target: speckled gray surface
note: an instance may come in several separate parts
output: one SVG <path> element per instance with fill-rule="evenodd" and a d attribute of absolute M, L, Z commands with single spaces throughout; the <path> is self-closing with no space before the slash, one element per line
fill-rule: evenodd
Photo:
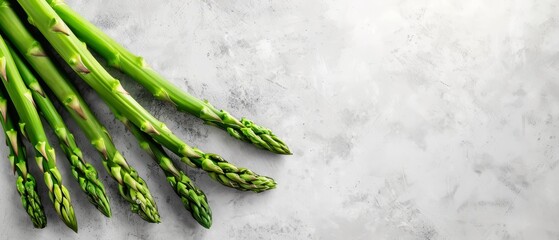
<path fill-rule="evenodd" d="M 47 204 L 48 226 L 43 230 L 34 230 L 20 206 L 7 160 L 0 170 L 0 185 L 5 192 L 0 197 L 1 238 L 84 239 L 553 239 L 559 238 L 559 173 L 558 164 L 559 97 L 559 26 L 557 1 L 508 1 L 504 0 L 440 1 L 413 0 L 397 1 L 251 1 L 150 1 L 144 0 L 94 1 L 72 0 L 67 3 L 134 52 L 143 55 L 152 67 L 184 89 L 240 116 L 246 116 L 272 129 L 289 144 L 295 155 L 286 157 L 273 155 L 232 139 L 222 132 L 153 99 L 150 95 L 121 74 L 113 71 L 140 102 L 185 140 L 202 149 L 221 154 L 232 162 L 273 177 L 279 182 L 278 189 L 262 194 L 237 192 L 220 186 L 198 171 L 188 170 L 208 196 L 214 215 L 214 225 L 209 231 L 197 225 L 183 208 L 155 164 L 136 145 L 133 138 L 87 86 L 82 90 L 126 157 L 146 179 L 158 203 L 162 218 L 162 224 L 147 224 L 128 210 L 128 206 L 118 195 L 115 184 L 102 169 L 100 160 L 81 134 L 77 134 L 79 142 L 91 161 L 99 168 L 109 193 L 114 216 L 107 220 L 91 206 L 71 178 L 61 153 L 59 163 L 71 191 L 79 224 L 79 234 L 74 234 L 57 219 L 51 206 Z"/>

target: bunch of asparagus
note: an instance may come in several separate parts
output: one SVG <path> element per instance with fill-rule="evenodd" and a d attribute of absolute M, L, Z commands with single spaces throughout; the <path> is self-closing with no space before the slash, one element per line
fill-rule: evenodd
<path fill-rule="evenodd" d="M 202 169 L 214 180 L 224 185 L 238 190 L 260 192 L 275 188 L 276 182 L 271 178 L 260 175 L 248 169 L 235 166 L 216 154 L 208 153 L 187 144 L 139 104 L 105 68 L 99 63 L 86 46 L 90 47 L 108 62 L 109 66 L 119 69 L 148 90 L 158 99 L 172 103 L 179 110 L 187 112 L 199 118 L 208 124 L 227 131 L 232 137 L 253 144 L 258 147 L 279 154 L 292 154 L 286 144 L 269 130 L 243 118 L 239 120 L 224 110 L 219 110 L 207 102 L 199 99 L 181 90 L 146 65 L 142 58 L 134 55 L 59 0 L 0 0 L 0 77 L 4 87 L 0 91 L 0 109 L 2 124 L 9 153 L 8 158 L 17 177 L 16 185 L 24 208 L 37 228 L 45 228 L 46 220 L 42 204 L 37 191 L 35 178 L 29 173 L 23 140 L 28 140 L 35 153 L 35 160 L 41 171 L 55 210 L 67 226 L 77 232 L 77 222 L 71 202 L 70 194 L 64 185 L 56 163 L 55 150 L 51 147 L 40 118 L 42 116 L 54 132 L 71 168 L 73 176 L 92 204 L 107 217 L 111 217 L 111 208 L 103 184 L 99 179 L 97 171 L 91 164 L 87 163 L 71 132 L 51 100 L 55 97 L 68 112 L 100 155 L 103 165 L 110 176 L 117 181 L 120 195 L 129 202 L 132 211 L 148 222 L 161 222 L 157 206 L 146 183 L 117 149 L 109 133 L 98 120 L 62 69 L 64 64 L 68 66 L 101 97 L 115 115 L 129 130 L 137 140 L 142 149 L 149 153 L 165 174 L 168 182 L 196 221 L 208 229 L 212 223 L 212 216 L 206 195 L 197 187 L 185 173 L 177 168 L 165 149 L 175 154 L 188 166 Z M 58 54 L 63 61 L 58 62 L 54 58 Z"/>

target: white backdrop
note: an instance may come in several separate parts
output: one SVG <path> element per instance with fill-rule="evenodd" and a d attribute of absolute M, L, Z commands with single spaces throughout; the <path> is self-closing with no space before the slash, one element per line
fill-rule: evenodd
<path fill-rule="evenodd" d="M 277 156 L 232 139 L 222 132 L 151 98 L 150 94 L 121 74 L 113 71 L 133 96 L 181 137 L 201 149 L 220 154 L 233 163 L 276 178 L 278 189 L 261 194 L 238 192 L 221 186 L 199 171 L 188 171 L 207 195 L 213 211 L 214 226 L 209 231 L 197 225 L 167 184 L 161 171 L 89 88 L 80 87 L 124 155 L 146 180 L 158 204 L 162 219 L 162 224 L 148 224 L 129 211 L 129 205 L 119 197 L 114 181 L 108 177 L 97 156 L 81 133 L 76 135 L 89 160 L 98 168 L 109 193 L 114 217 L 107 219 L 91 206 L 73 181 L 62 153 L 58 152 L 59 164 L 71 192 L 79 225 L 79 234 L 74 234 L 56 217 L 46 194 L 42 195 L 49 221 L 46 229 L 35 231 L 21 207 L 7 159 L 1 164 L 0 181 L 1 238 L 86 239 L 472 239 L 559 239 L 559 171 L 557 167 L 559 116 L 559 27 L 557 2 L 548 0 L 534 1 L 503 0 L 439 1 L 415 0 L 393 1 L 290 1 L 234 1 L 72 0 L 67 3 L 132 51 L 145 57 L 149 64 L 180 87 L 238 116 L 245 116 L 272 129 L 287 142 L 294 152 L 294 156 Z M 7 154 L 6 146 L 0 146 L 2 157 Z"/>

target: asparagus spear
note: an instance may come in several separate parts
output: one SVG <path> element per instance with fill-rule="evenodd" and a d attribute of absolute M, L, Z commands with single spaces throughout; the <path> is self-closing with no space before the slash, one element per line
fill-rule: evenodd
<path fill-rule="evenodd" d="M 20 52 L 58 99 L 62 103 L 85 134 L 95 148 L 100 154 L 103 160 L 103 164 L 110 176 L 118 182 L 119 186 L 119 192 L 123 198 L 131 204 L 132 211 L 139 214 L 145 220 L 151 222 L 159 222 L 160 220 L 156 205 L 145 182 L 138 174 L 134 168 L 127 163 L 125 159 L 116 148 L 109 134 L 95 116 L 78 92 L 64 75 L 60 71 L 46 54 L 38 41 L 34 39 L 7 0 L 0 0 L 0 28 L 7 36 L 11 41 L 15 47 Z"/>
<path fill-rule="evenodd" d="M 69 192 L 62 183 L 62 178 L 60 173 L 56 166 L 55 153 L 48 141 L 29 89 L 25 85 L 18 72 L 15 64 L 6 44 L 0 35 L 0 73 L 3 84 L 7 91 L 10 98 L 13 102 L 18 113 L 23 123 L 23 128 L 26 135 L 36 150 L 36 161 L 44 175 L 44 180 L 49 190 L 49 195 L 58 214 L 67 226 L 77 232 L 77 222 L 71 202 Z"/>
<path fill-rule="evenodd" d="M 5 96 L 3 89 L 0 93 L 0 109 L 2 120 L 0 121 L 6 137 L 6 143 L 10 151 L 8 156 L 13 170 L 17 177 L 16 184 L 18 192 L 20 195 L 21 201 L 35 228 L 45 228 L 47 221 L 40 198 L 37 192 L 36 181 L 32 174 L 27 171 L 27 163 L 25 149 L 20 136 L 14 124 L 16 122 L 14 118 L 16 114 L 11 110 L 12 106 L 9 106 L 8 100 Z"/>
<path fill-rule="evenodd" d="M 227 131 L 232 136 L 237 139 L 245 141 L 272 152 L 282 154 L 292 154 L 285 143 L 273 134 L 271 130 L 260 126 L 245 118 L 239 120 L 224 110 L 218 110 L 206 101 L 203 101 L 181 90 L 156 72 L 147 66 L 142 58 L 133 54 L 73 10 L 61 0 L 47 0 L 63 21 L 65 21 L 78 37 L 106 59 L 109 65 L 119 69 L 131 77 L 143 86 L 154 95 L 158 99 L 171 102 L 181 111 L 185 111 L 204 120 L 207 124 L 212 125 Z"/>
<path fill-rule="evenodd" d="M 211 210 L 208 204 L 207 197 L 191 180 L 184 172 L 177 169 L 174 165 L 171 159 L 165 152 L 161 145 L 152 140 L 147 134 L 143 132 L 136 126 L 126 119 L 123 115 L 117 114 L 117 118 L 124 123 L 137 140 L 140 146 L 144 151 L 148 152 L 151 156 L 158 164 L 164 172 L 169 183 L 177 195 L 179 195 L 184 206 L 191 214 L 196 221 L 206 228 L 210 228 L 212 221 Z"/>
<path fill-rule="evenodd" d="M 205 153 L 198 149 L 190 147 L 170 131 L 165 125 L 150 114 L 125 91 L 118 80 L 113 77 L 100 65 L 83 44 L 73 33 L 48 4 L 42 0 L 18 0 L 30 19 L 58 53 L 84 81 L 94 89 L 107 104 L 111 106 L 159 143 L 181 157 L 181 160 L 190 166 L 201 168 L 206 171 L 215 180 L 227 186 L 242 190 L 248 190 L 259 192 L 274 188 L 276 184 L 274 180 L 268 177 L 258 175 L 247 169 L 235 167 L 216 154 Z"/>
<path fill-rule="evenodd" d="M 64 151 L 71 166 L 73 176 L 78 182 L 83 191 L 87 194 L 89 201 L 102 213 L 107 217 L 111 217 L 111 212 L 109 202 L 106 195 L 104 186 L 98 177 L 97 170 L 90 164 L 85 161 L 82 153 L 75 142 L 73 135 L 66 126 L 62 117 L 58 114 L 57 110 L 46 94 L 43 90 L 40 84 L 32 72 L 14 50 L 10 46 L 10 52 L 19 71 L 24 81 L 31 91 L 35 102 L 39 109 L 41 114 L 50 125 L 58 139 L 62 150 Z"/>

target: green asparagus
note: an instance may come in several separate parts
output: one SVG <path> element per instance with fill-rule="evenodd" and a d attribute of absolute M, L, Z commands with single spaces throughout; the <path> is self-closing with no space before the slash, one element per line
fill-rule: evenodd
<path fill-rule="evenodd" d="M 164 172 L 169 183 L 175 192 L 181 199 L 185 208 L 189 211 L 196 221 L 206 228 L 210 228 L 212 222 L 211 211 L 206 196 L 191 180 L 184 172 L 177 169 L 174 165 L 171 159 L 165 152 L 161 145 L 152 140 L 147 134 L 143 132 L 136 126 L 126 119 L 123 115 L 117 114 L 117 118 L 124 123 L 137 140 L 140 146 L 144 151 L 148 152 L 151 156 L 158 164 Z"/>
<path fill-rule="evenodd" d="M 21 136 L 18 132 L 14 124 L 16 121 L 14 115 L 18 115 L 11 108 L 13 107 L 9 104 L 9 100 L 5 97 L 4 90 L 0 90 L 0 110 L 2 119 L 1 123 L 6 137 L 6 143 L 9 149 L 9 153 L 8 157 L 14 172 L 17 176 L 16 184 L 23 206 L 30 218 L 35 228 L 44 228 L 47 222 L 41 201 L 41 200 L 37 192 L 36 181 L 30 172 L 28 172 L 27 162 L 24 145 L 21 140 Z"/>
<path fill-rule="evenodd" d="M 138 103 L 92 54 L 86 44 L 106 60 L 108 65 L 121 71 L 149 91 L 155 98 L 172 104 L 180 111 L 189 113 L 201 119 L 204 123 L 224 130 L 233 137 L 278 154 L 292 154 L 286 144 L 269 129 L 260 126 L 245 118 L 238 118 L 180 89 L 148 66 L 142 57 L 135 55 L 69 7 L 61 0 L 0 0 L 0 82 L 5 87 L 0 87 L 0 119 L 9 152 L 8 158 L 17 180 L 16 186 L 23 205 L 35 228 L 45 228 L 47 220 L 37 189 L 36 180 L 28 170 L 26 146 L 22 143 L 24 137 L 35 154 L 35 160 L 41 171 L 56 213 L 68 227 L 77 232 L 77 222 L 68 191 L 63 184 L 61 175 L 56 165 L 55 151 L 51 146 L 46 136 L 41 116 L 52 129 L 70 165 L 73 176 L 92 204 L 107 217 L 111 217 L 111 208 L 103 185 L 95 168 L 87 162 L 72 133 L 50 98 L 55 97 L 81 129 L 91 144 L 100 154 L 104 168 L 117 183 L 119 193 L 129 203 L 132 211 L 148 222 L 161 222 L 157 206 L 146 183 L 117 149 L 109 133 L 96 117 L 84 99 L 70 81 L 71 77 L 79 78 L 95 91 L 117 119 L 123 123 L 136 139 L 143 150 L 147 152 L 163 171 L 167 181 L 195 220 L 208 230 L 212 224 L 212 213 L 206 196 L 183 171 L 176 167 L 167 150 L 177 155 L 185 165 L 203 170 L 214 180 L 225 186 L 244 191 L 263 192 L 277 187 L 275 180 L 229 163 L 217 154 L 209 153 L 188 145 Z"/>
<path fill-rule="evenodd" d="M 93 145 L 101 155 L 103 160 L 103 164 L 110 176 L 118 182 L 119 192 L 123 198 L 131 204 L 132 211 L 139 214 L 145 220 L 151 222 L 159 222 L 160 220 L 157 208 L 145 181 L 140 177 L 134 168 L 127 163 L 125 159 L 116 148 L 108 132 L 101 124 L 77 91 L 47 55 L 38 41 L 34 39 L 7 0 L 0 0 L 0 28 L 12 42 L 15 48 L 20 52 L 58 99 L 65 107 Z"/>
<path fill-rule="evenodd" d="M 227 186 L 242 190 L 248 190 L 259 192 L 274 188 L 276 184 L 274 180 L 268 177 L 258 175 L 247 169 L 235 167 L 216 154 L 205 153 L 198 149 L 190 147 L 170 131 L 165 125 L 150 114 L 133 99 L 123 88 L 118 80 L 113 77 L 100 65 L 83 44 L 73 33 L 45 0 L 18 0 L 30 19 L 65 62 L 89 85 L 96 91 L 107 104 L 111 106 L 159 143 L 181 157 L 182 161 L 193 167 L 203 168 L 215 180 Z"/>
<path fill-rule="evenodd" d="M 111 217 L 111 212 L 109 202 L 106 195 L 104 187 L 98 177 L 97 170 L 90 164 L 85 161 L 82 153 L 75 142 L 73 135 L 66 126 L 62 117 L 58 114 L 57 110 L 46 94 L 43 90 L 40 84 L 32 72 L 14 50 L 10 47 L 10 52 L 23 80 L 31 91 L 35 102 L 38 108 L 40 113 L 50 125 L 58 139 L 62 150 L 64 151 L 71 166 L 73 176 L 78 182 L 81 188 L 87 195 L 90 202 L 101 212 L 107 217 Z"/>
<path fill-rule="evenodd" d="M 25 85 L 18 72 L 16 66 L 5 42 L 0 35 L 0 76 L 10 98 L 13 102 L 16 109 L 23 123 L 23 128 L 26 135 L 36 150 L 36 161 L 44 175 L 44 180 L 49 190 L 49 196 L 54 204 L 55 210 L 67 226 L 77 232 L 77 222 L 71 202 L 69 193 L 66 188 L 62 183 L 62 177 L 56 166 L 55 153 L 49 143 L 45 133 L 38 113 L 35 107 L 31 92 Z"/>
<path fill-rule="evenodd" d="M 245 141 L 272 152 L 282 154 L 292 154 L 285 143 L 273 134 L 271 130 L 260 126 L 247 119 L 243 118 L 240 121 L 224 110 L 218 110 L 206 101 L 200 100 L 186 92 L 182 91 L 145 64 L 143 58 L 135 55 L 130 52 L 91 23 L 74 11 L 61 0 L 47 0 L 53 8 L 78 37 L 106 59 L 109 65 L 119 69 L 131 77 L 143 86 L 157 98 L 163 100 L 173 103 L 178 109 L 189 113 L 204 120 L 207 124 L 216 126 L 224 130 L 237 139 Z"/>

